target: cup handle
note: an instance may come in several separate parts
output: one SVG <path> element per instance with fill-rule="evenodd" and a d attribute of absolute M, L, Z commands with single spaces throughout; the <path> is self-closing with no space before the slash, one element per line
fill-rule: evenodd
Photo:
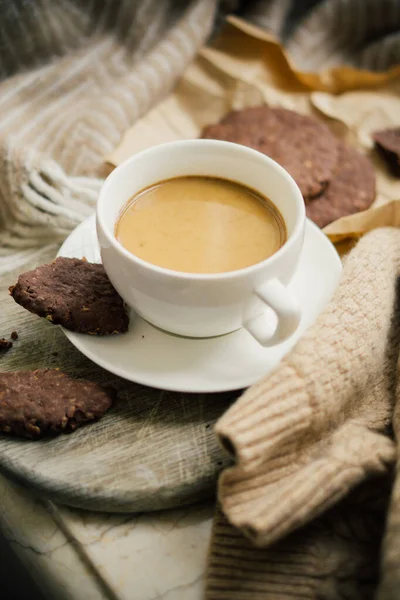
<path fill-rule="evenodd" d="M 252 318 L 247 321 L 243 325 L 252 336 L 263 346 L 268 347 L 275 345 L 284 341 L 290 337 L 297 329 L 301 319 L 301 312 L 296 300 L 284 285 L 276 278 L 265 283 L 259 288 L 255 290 L 255 294 L 270 308 L 275 312 L 278 319 L 277 327 L 272 334 L 265 330 L 265 322 L 263 325 L 259 317 Z"/>

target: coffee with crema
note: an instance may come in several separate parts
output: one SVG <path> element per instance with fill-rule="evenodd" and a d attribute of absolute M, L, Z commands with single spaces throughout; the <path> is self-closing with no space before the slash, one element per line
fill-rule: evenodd
<path fill-rule="evenodd" d="M 202 176 L 182 176 L 160 182 L 144 189 L 130 199 L 122 210 L 115 228 L 115 237 L 128 251 L 145 261 L 164 268 L 188 273 L 209 274 L 233 271 L 259 263 L 274 254 L 285 242 L 287 237 L 284 220 L 272 202 L 246 186 L 225 179 Z"/>

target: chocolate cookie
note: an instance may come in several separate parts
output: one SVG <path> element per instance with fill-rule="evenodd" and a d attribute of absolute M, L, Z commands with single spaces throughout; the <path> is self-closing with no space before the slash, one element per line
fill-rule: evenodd
<path fill-rule="evenodd" d="M 53 435 L 72 431 L 88 422 L 101 418 L 112 405 L 115 394 L 113 390 L 108 390 L 95 383 L 84 380 L 74 380 L 57 370 L 42 369 L 34 371 L 20 371 L 0 374 L 0 431 L 30 438 L 38 438 L 44 435 Z"/>
<path fill-rule="evenodd" d="M 393 128 L 377 131 L 372 136 L 375 143 L 375 147 L 379 152 L 388 165 L 394 175 L 400 178 L 400 127 Z"/>
<path fill-rule="evenodd" d="M 307 216 L 322 228 L 339 218 L 345 216 L 365 210 L 371 205 L 375 198 L 375 188 L 376 184 L 374 168 L 368 158 L 354 149 L 347 146 L 343 142 L 339 142 L 339 156 L 337 173 L 323 194 L 306 205 Z"/>
<path fill-rule="evenodd" d="M 284 167 L 294 178 L 306 200 L 318 196 L 325 188 L 332 178 L 337 165 L 338 155 L 337 140 L 325 125 L 314 118 L 281 108 L 270 108 L 266 106 L 260 106 L 232 112 L 225 116 L 220 123 L 206 127 L 202 133 L 202 138 L 224 140 L 246 145 L 268 155 Z"/>
<path fill-rule="evenodd" d="M 59 257 L 53 262 L 19 276 L 17 284 L 10 287 L 10 293 L 16 302 L 31 312 L 45 318 L 54 324 L 59 324 L 72 331 L 97 335 L 113 334 L 127 332 L 129 320 L 123 301 L 111 284 L 102 265 L 91 263 L 81 259 Z"/>

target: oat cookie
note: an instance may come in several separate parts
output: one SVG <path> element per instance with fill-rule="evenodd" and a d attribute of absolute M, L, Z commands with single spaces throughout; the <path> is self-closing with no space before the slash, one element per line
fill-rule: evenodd
<path fill-rule="evenodd" d="M 393 128 L 377 131 L 372 135 L 376 148 L 386 162 L 392 172 L 395 176 L 400 177 L 400 127 Z"/>
<path fill-rule="evenodd" d="M 72 331 L 97 335 L 113 334 L 126 332 L 128 328 L 129 318 L 122 299 L 113 287 L 106 274 L 103 265 L 90 263 L 83 259 L 58 257 L 54 262 L 39 267 L 34 270 L 20 275 L 17 284 L 10 287 L 10 293 L 16 302 L 31 312 L 45 318 L 54 324 L 59 324 Z"/>
<path fill-rule="evenodd" d="M 101 418 L 112 405 L 115 394 L 113 390 L 104 388 L 97 384 L 86 380 L 76 380 L 55 369 L 41 369 L 34 371 L 19 371 L 0 374 L 0 431 L 30 438 L 38 438 L 44 435 L 53 435 L 72 431 L 88 422 Z"/>
<path fill-rule="evenodd" d="M 339 142 L 339 157 L 337 173 L 323 194 L 306 205 L 306 213 L 309 218 L 322 228 L 341 217 L 365 210 L 371 205 L 375 198 L 376 190 L 375 172 L 373 166 L 367 157 L 342 142 Z"/>
<path fill-rule="evenodd" d="M 255 149 L 271 157 L 284 167 L 296 181 L 306 201 L 321 194 L 333 177 L 337 165 L 338 155 L 338 146 L 337 139 L 323 123 L 314 118 L 281 108 L 270 108 L 266 106 L 259 106 L 232 112 L 225 116 L 218 124 L 207 126 L 202 133 L 202 138 L 224 140 L 242 144 Z"/>

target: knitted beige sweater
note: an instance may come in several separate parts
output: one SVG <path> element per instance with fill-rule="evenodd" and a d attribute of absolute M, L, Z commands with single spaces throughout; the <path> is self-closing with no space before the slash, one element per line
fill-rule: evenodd
<path fill-rule="evenodd" d="M 347 257 L 339 289 L 329 307 L 275 372 L 244 394 L 218 422 L 217 431 L 222 443 L 235 459 L 234 465 L 222 474 L 219 484 L 219 499 L 227 519 L 241 531 L 235 530 L 219 512 L 216 517 L 208 571 L 207 600 L 228 600 L 306 598 L 373 598 L 377 581 L 380 543 L 389 491 L 387 475 L 395 458 L 395 445 L 389 434 L 396 394 L 397 363 L 400 339 L 400 313 L 397 309 L 396 285 L 400 270 L 400 230 L 385 228 L 368 234 Z M 391 589 L 400 589 L 400 482 L 394 489 L 383 561 L 384 567 L 380 599 L 399 598 Z M 393 422 L 400 435 L 400 412 Z"/>

